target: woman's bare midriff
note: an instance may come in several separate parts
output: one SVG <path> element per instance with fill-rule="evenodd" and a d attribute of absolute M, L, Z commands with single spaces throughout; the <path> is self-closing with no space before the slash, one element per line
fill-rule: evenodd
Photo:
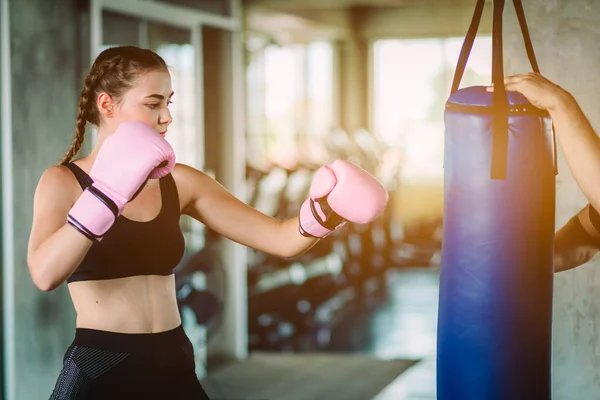
<path fill-rule="evenodd" d="M 76 327 L 123 333 L 153 333 L 162 332 L 176 328 L 181 324 L 176 299 L 174 275 L 164 276 L 149 275 L 97 281 L 91 281 L 73 282 L 68 285 L 77 315 Z"/>

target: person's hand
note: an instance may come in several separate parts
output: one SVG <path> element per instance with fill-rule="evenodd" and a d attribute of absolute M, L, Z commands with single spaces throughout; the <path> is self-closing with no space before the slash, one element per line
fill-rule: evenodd
<path fill-rule="evenodd" d="M 572 100 L 571 94 L 538 73 L 527 73 L 506 77 L 504 82 L 506 91 L 514 92 L 518 92 L 525 96 L 535 107 L 551 112 L 557 108 L 561 107 L 564 103 Z M 493 85 L 487 88 L 488 93 L 493 91 Z"/>

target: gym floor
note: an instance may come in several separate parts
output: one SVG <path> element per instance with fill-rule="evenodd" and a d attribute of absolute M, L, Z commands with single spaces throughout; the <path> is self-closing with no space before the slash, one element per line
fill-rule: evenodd
<path fill-rule="evenodd" d="M 357 300 L 352 307 L 330 332 L 328 347 L 314 347 L 313 339 L 307 338 L 306 344 L 292 354 L 259 351 L 252 353 L 248 360 L 214 366 L 210 375 L 203 383 L 208 393 L 215 398 L 238 398 L 267 399 L 284 398 L 298 400 L 317 398 L 375 400 L 435 400 L 435 358 L 439 270 L 435 268 L 388 270 L 386 290 L 382 290 L 378 295 Z"/>
<path fill-rule="evenodd" d="M 340 325 L 332 334 L 331 350 L 375 355 L 384 358 L 398 358 L 420 360 L 384 389 L 374 400 L 436 400 L 435 381 L 435 360 L 439 269 L 414 269 L 392 270 L 388 272 L 388 294 L 379 304 L 372 306 L 365 305 L 364 311 L 348 322 Z"/>

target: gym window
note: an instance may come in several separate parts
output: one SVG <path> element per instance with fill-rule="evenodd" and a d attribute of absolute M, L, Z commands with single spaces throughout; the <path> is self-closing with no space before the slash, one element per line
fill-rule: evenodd
<path fill-rule="evenodd" d="M 415 180 L 421 181 L 428 180 L 443 181 L 444 105 L 449 95 L 456 65 L 464 38 L 449 38 L 387 40 L 378 40 L 374 42 L 372 52 L 373 59 L 372 94 L 372 128 L 388 145 L 401 148 L 403 153 L 402 181 Z M 476 85 L 488 85 L 491 81 L 492 42 L 490 37 L 477 37 L 460 87 Z"/>
<path fill-rule="evenodd" d="M 308 44 L 291 44 L 282 46 L 271 43 L 261 45 L 261 38 L 256 38 L 247 43 L 250 56 L 247 71 L 247 128 L 249 157 L 259 160 L 285 160 L 290 156 L 289 152 L 296 152 L 298 148 L 298 141 L 308 138 L 317 141 L 331 129 L 334 117 L 334 103 L 333 48 L 329 42 L 315 42 Z"/>

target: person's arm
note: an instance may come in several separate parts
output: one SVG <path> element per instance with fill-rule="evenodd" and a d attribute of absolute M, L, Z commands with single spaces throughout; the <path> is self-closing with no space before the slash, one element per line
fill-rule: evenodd
<path fill-rule="evenodd" d="M 554 252 L 554 271 L 559 272 L 572 269 L 582 265 L 592 260 L 600 251 L 600 214 L 589 204 L 576 215 L 572 218 L 560 229 L 555 233 Z"/>
<path fill-rule="evenodd" d="M 384 187 L 370 174 L 352 163 L 342 160 L 337 160 L 318 169 L 313 175 L 307 198 L 300 207 L 298 216 L 281 221 L 266 215 L 237 199 L 216 181 L 202 172 L 179 164 L 175 172 L 177 182 L 182 194 L 180 201 L 183 206 L 182 211 L 207 225 L 211 229 L 232 240 L 244 245 L 270 254 L 289 258 L 297 256 L 311 248 L 318 240 L 330 234 L 347 222 L 367 224 L 379 216 L 386 206 L 389 196 Z"/>
<path fill-rule="evenodd" d="M 526 73 L 505 78 L 505 87 L 507 91 L 521 92 L 534 106 L 548 111 L 553 122 L 555 132 L 568 166 L 572 173 L 578 185 L 590 203 L 596 210 L 600 209 L 600 139 L 574 98 L 571 94 L 539 74 Z M 490 92 L 494 89 L 490 87 Z"/>
<path fill-rule="evenodd" d="M 182 204 L 182 213 L 197 219 L 216 232 L 242 245 L 273 255 L 289 258 L 302 254 L 315 245 L 318 239 L 305 237 L 299 231 L 299 217 L 294 217 L 282 221 L 262 213 L 236 198 L 219 183 L 211 177 L 200 171 L 185 165 L 177 164 L 173 173 L 177 183 Z"/>
<path fill-rule="evenodd" d="M 550 112 L 554 125 L 555 131 L 567 163 L 578 185 L 590 203 L 596 210 L 600 209 L 600 139 L 594 131 L 591 125 L 581 109 L 573 98 L 568 96 Z"/>
<path fill-rule="evenodd" d="M 67 183 L 72 177 L 72 173 L 63 166 L 53 166 L 44 172 L 39 182 L 34 196 L 33 213 L 33 221 L 28 246 L 27 260 L 30 273 L 33 282 L 40 290 L 47 291 L 53 290 L 68 278 L 79 265 L 93 244 L 91 240 L 87 238 L 67 223 L 67 215 L 73 203 L 73 192 Z"/>

